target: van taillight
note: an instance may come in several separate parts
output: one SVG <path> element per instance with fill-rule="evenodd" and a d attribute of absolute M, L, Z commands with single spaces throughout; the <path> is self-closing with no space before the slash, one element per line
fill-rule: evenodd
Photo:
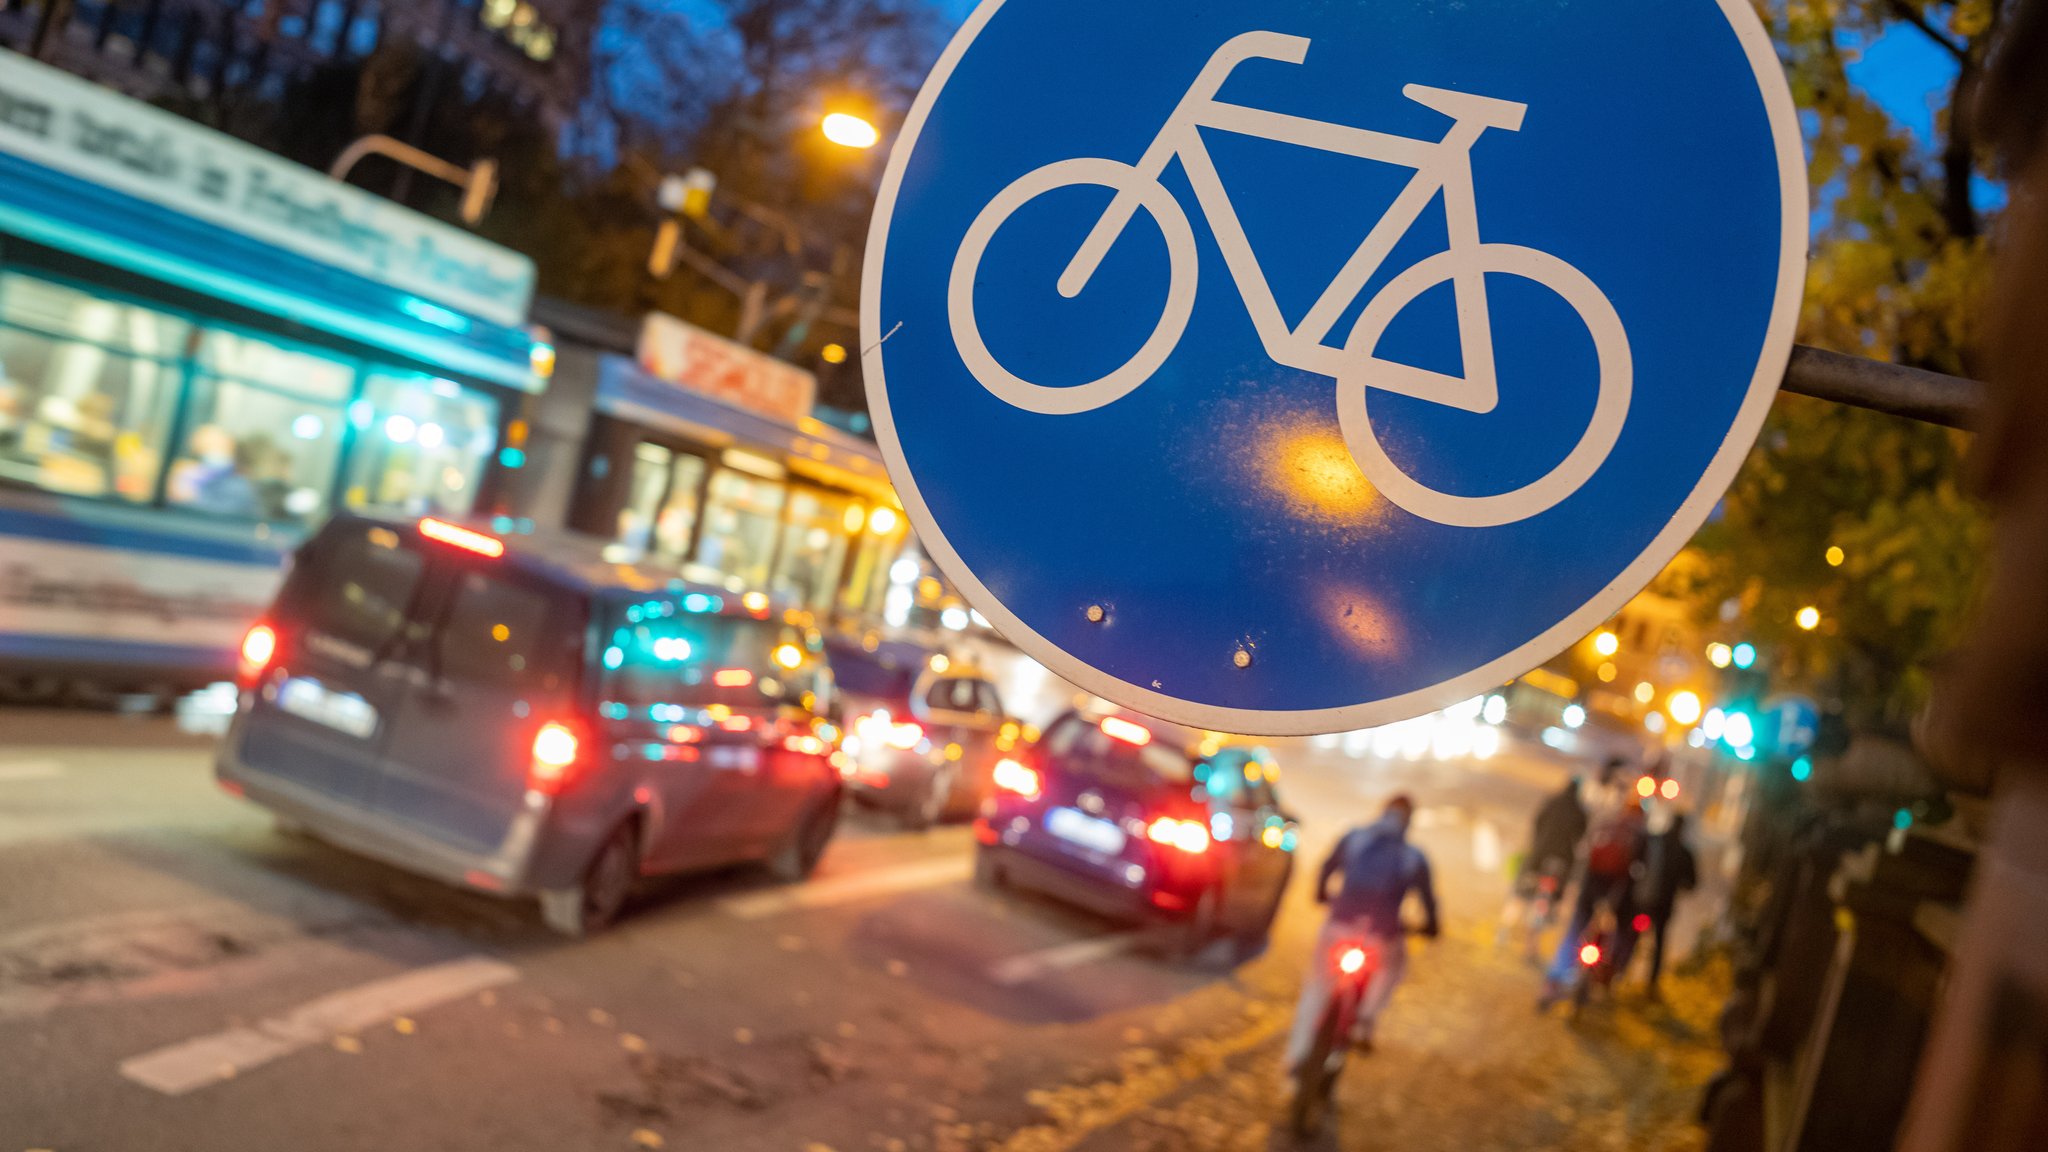
<path fill-rule="evenodd" d="M 529 788 L 546 795 L 557 795 L 567 782 L 578 757 L 579 738 L 571 728 L 556 722 L 549 722 L 541 727 L 533 742 L 529 781 Z"/>
<path fill-rule="evenodd" d="M 251 682 L 267 668 L 275 655 L 277 647 L 277 636 L 275 630 L 266 624 L 258 623 L 251 628 L 245 636 L 240 649 L 240 676 L 245 683 Z"/>
<path fill-rule="evenodd" d="M 1013 759 L 1006 758 L 998 761 L 993 770 L 993 782 L 996 787 L 1027 799 L 1036 799 L 1041 793 L 1041 781 L 1038 773 Z"/>

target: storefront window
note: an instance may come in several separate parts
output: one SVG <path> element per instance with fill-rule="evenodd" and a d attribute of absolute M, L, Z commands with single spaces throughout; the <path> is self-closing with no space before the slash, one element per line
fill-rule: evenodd
<path fill-rule="evenodd" d="M 166 482 L 166 501 L 172 505 L 228 516 L 309 523 L 323 517 L 341 448 L 347 401 L 355 381 L 355 369 L 346 363 L 226 331 L 207 331 L 203 336 L 186 421 L 186 442 L 174 460 Z"/>
<path fill-rule="evenodd" d="M 619 513 L 618 541 L 634 549 L 646 551 L 651 545 L 657 516 L 668 487 L 675 453 L 657 444 L 642 443 L 636 447 L 634 464 L 626 503 Z"/>
<path fill-rule="evenodd" d="M 0 274 L 0 476 L 55 491 L 143 503 L 152 499 L 182 377 L 181 361 L 191 337 L 191 325 L 178 318 L 121 302 L 99 299 L 70 287 L 15 274 Z"/>
<path fill-rule="evenodd" d="M 680 562 L 688 556 L 693 531 L 699 514 L 699 497 L 708 464 L 703 458 L 690 455 L 680 455 L 675 458 L 672 482 L 655 527 L 655 552 L 664 559 Z"/>
<path fill-rule="evenodd" d="M 779 482 L 753 477 L 722 468 L 711 479 L 698 561 L 754 586 L 766 586 L 776 543 L 786 488 Z"/>
<path fill-rule="evenodd" d="M 497 444 L 498 413 L 496 401 L 449 381 L 427 376 L 378 372 L 369 375 L 362 397 L 348 407 L 348 418 L 356 433 L 344 498 L 349 508 L 394 508 L 413 515 L 429 514 L 462 515 L 472 510 L 488 457 Z"/>
<path fill-rule="evenodd" d="M 799 605 L 812 610 L 828 610 L 840 577 L 848 549 L 849 533 L 865 525 L 864 513 L 859 524 L 853 524 L 849 511 L 859 507 L 849 498 L 797 488 L 789 496 L 789 510 L 772 591 L 791 596 Z"/>

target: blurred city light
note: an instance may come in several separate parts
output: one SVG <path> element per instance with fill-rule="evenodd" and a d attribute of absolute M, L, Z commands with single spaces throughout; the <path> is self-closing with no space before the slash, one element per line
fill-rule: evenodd
<path fill-rule="evenodd" d="M 1753 721 L 1747 713 L 1738 710 L 1728 714 L 1725 721 L 1724 736 L 1725 742 L 1739 751 L 1753 745 L 1755 736 Z"/>
<path fill-rule="evenodd" d="M 1702 714 L 1702 704 L 1698 694 L 1688 690 L 1682 690 L 1672 694 L 1667 700 L 1666 709 L 1672 719 L 1682 725 L 1692 725 L 1700 719 Z"/>
<path fill-rule="evenodd" d="M 1611 683 L 1618 677 L 1618 667 L 1613 662 L 1607 662 L 1600 665 L 1596 672 L 1598 679 L 1604 683 Z"/>
<path fill-rule="evenodd" d="M 1638 703 L 1650 704 L 1656 695 L 1655 686 L 1649 682 L 1645 681 L 1639 683 L 1636 687 L 1633 694 Z"/>
<path fill-rule="evenodd" d="M 820 127 L 828 140 L 844 147 L 863 150 L 874 147 L 880 140 L 879 130 L 866 119 L 849 113 L 835 112 L 824 117 Z"/>
<path fill-rule="evenodd" d="M 861 532 L 865 524 L 866 512 L 860 505 L 856 504 L 848 507 L 844 513 L 842 522 L 845 531 L 850 535 L 856 535 Z"/>
<path fill-rule="evenodd" d="M 1807 606 L 1800 609 L 1796 615 L 1795 620 L 1799 628 L 1806 631 L 1813 631 L 1820 625 L 1822 617 L 1818 607 Z"/>
<path fill-rule="evenodd" d="M 1806 757 L 1800 757 L 1794 761 L 1790 767 L 1792 777 L 1797 781 L 1803 782 L 1809 779 L 1812 773 L 1812 761 Z"/>
<path fill-rule="evenodd" d="M 887 535 L 895 530 L 899 522 L 899 515 L 892 507 L 880 506 L 872 510 L 868 519 L 869 530 L 877 535 Z"/>
<path fill-rule="evenodd" d="M 1561 719 L 1568 729 L 1577 729 L 1585 723 L 1586 715 L 1584 708 L 1576 703 L 1564 707 Z"/>
<path fill-rule="evenodd" d="M 1839 567 L 1846 561 L 1846 553 L 1840 546 L 1830 546 L 1826 553 L 1826 561 L 1830 567 Z"/>
<path fill-rule="evenodd" d="M 837 365 L 845 362 L 849 356 L 845 346 L 835 343 L 824 345 L 820 353 L 822 359 L 829 364 Z"/>
<path fill-rule="evenodd" d="M 1487 696 L 1482 711 L 1482 718 L 1487 724 L 1498 725 L 1505 721 L 1508 709 L 1507 701 L 1503 696 L 1497 695 Z"/>
<path fill-rule="evenodd" d="M 1726 717 L 1723 711 L 1717 707 L 1707 711 L 1701 722 L 1701 730 L 1707 739 L 1717 741 L 1721 739 L 1725 733 L 1725 725 Z"/>
<path fill-rule="evenodd" d="M 1666 729 L 1667 723 L 1663 712 L 1651 711 L 1644 718 L 1644 725 L 1647 731 L 1654 735 L 1662 735 Z"/>
<path fill-rule="evenodd" d="M 1616 654 L 1619 648 L 1619 639 L 1613 632 L 1603 631 L 1594 636 L 1594 648 L 1602 657 L 1610 657 Z"/>
<path fill-rule="evenodd" d="M 1717 642 L 1708 646 L 1707 653 L 1708 660 L 1716 669 L 1725 669 L 1733 662 L 1733 649 L 1727 644 Z"/>
<path fill-rule="evenodd" d="M 947 608 L 941 613 L 941 623 L 944 628 L 955 632 L 965 631 L 969 625 L 970 619 L 965 609 L 956 606 Z"/>
<path fill-rule="evenodd" d="M 1736 668 L 1746 670 L 1753 666 L 1757 657 L 1757 652 L 1754 646 L 1748 643 L 1742 643 L 1735 646 L 1732 652 L 1732 659 Z"/>

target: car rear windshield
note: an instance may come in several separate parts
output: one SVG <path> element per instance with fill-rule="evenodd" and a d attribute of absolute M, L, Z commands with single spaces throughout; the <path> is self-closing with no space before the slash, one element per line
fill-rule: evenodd
<path fill-rule="evenodd" d="M 601 656 L 605 700 L 628 707 L 659 705 L 756 704 L 782 694 L 785 686 L 777 677 L 790 675 L 773 662 L 774 649 L 782 641 L 780 626 L 772 621 L 716 614 L 716 609 L 689 610 L 700 602 L 688 597 L 608 605 Z"/>
<path fill-rule="evenodd" d="M 831 650 L 832 665 L 839 689 L 845 694 L 878 699 L 899 704 L 908 704 L 917 669 L 902 666 L 886 657 L 859 649 L 835 645 Z"/>
<path fill-rule="evenodd" d="M 1098 724 L 1076 714 L 1061 723 L 1046 737 L 1050 765 L 1079 777 L 1128 791 L 1140 791 L 1169 786 L 1180 790 L 1193 782 L 1194 762 L 1184 750 L 1163 739 L 1155 739 L 1141 746 L 1109 736 Z"/>
<path fill-rule="evenodd" d="M 283 624 L 315 630 L 373 653 L 393 638 L 403 624 L 424 569 L 424 559 L 401 534 L 381 525 L 343 522 L 332 526 L 302 548 L 279 599 Z"/>

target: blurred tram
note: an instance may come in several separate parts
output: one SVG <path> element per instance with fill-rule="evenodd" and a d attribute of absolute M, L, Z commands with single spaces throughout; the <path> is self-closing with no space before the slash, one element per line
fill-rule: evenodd
<path fill-rule="evenodd" d="M 823 628 L 871 646 L 884 635 L 935 650 L 992 637 L 917 548 L 874 443 L 854 431 L 862 417 L 819 409 L 809 372 L 667 316 L 626 317 L 533 298 L 532 262 L 471 234 L 43 65 L 0 51 L 0 98 L 34 104 L 41 117 L 0 118 L 0 700 L 51 700 L 72 691 L 175 693 L 232 677 L 238 639 L 272 596 L 296 544 L 335 511 L 469 518 L 509 533 L 525 525 L 564 527 L 606 541 L 622 562 L 717 570 L 736 592 L 762 591 Z M 36 121 L 68 129 L 38 135 Z"/>
<path fill-rule="evenodd" d="M 463 515 L 490 505 L 500 441 L 528 395 L 539 392 L 550 353 L 525 330 L 535 270 L 525 257 L 223 135 L 16 55 L 0 55 L 0 251 L 0 695 L 41 700 L 79 681 L 113 689 L 162 689 L 229 677 L 241 633 L 274 592 L 285 556 L 306 531 L 340 508 Z"/>

